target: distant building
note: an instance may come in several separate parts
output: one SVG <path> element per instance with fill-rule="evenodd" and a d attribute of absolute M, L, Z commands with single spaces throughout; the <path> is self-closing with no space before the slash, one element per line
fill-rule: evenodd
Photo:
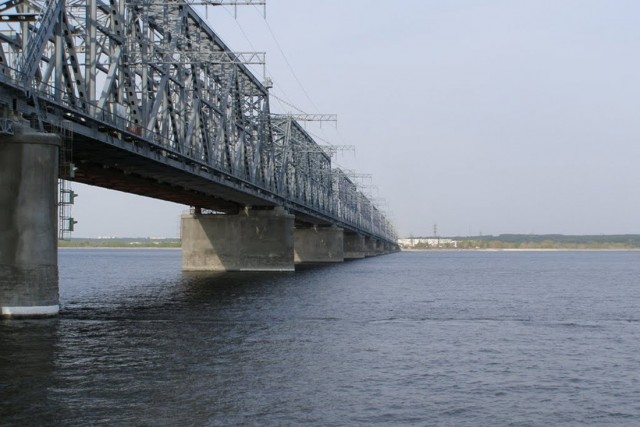
<path fill-rule="evenodd" d="M 398 244 L 403 248 L 412 248 L 416 246 L 434 248 L 457 248 L 457 241 L 451 239 L 445 238 L 434 238 L 408 238 L 398 239 Z"/>

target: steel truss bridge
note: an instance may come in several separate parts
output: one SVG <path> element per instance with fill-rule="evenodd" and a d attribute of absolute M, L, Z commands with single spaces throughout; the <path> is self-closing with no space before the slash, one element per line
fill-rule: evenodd
<path fill-rule="evenodd" d="M 26 118 L 40 131 L 60 133 L 73 146 L 67 163 L 76 167 L 61 168 L 61 178 L 226 213 L 236 213 L 247 205 L 256 209 L 282 206 L 296 215 L 296 222 L 318 225 L 332 225 L 396 244 L 395 230 L 381 211 L 362 193 L 346 172 L 331 166 L 331 147 L 317 143 L 292 115 L 275 115 L 270 112 L 268 89 L 245 65 L 256 60 L 255 54 L 234 54 L 187 2 L 171 0 L 9 0 L 0 5 L 0 133 L 11 133 L 14 120 Z"/>

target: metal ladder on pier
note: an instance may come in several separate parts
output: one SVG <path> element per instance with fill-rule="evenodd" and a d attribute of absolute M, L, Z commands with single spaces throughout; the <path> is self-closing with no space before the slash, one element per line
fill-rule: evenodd
<path fill-rule="evenodd" d="M 68 121 L 63 121 L 61 127 L 55 131 L 60 135 L 62 142 L 59 153 L 58 208 L 58 240 L 68 240 L 74 230 L 74 227 L 77 222 L 71 215 L 71 210 L 77 195 L 72 189 L 70 180 L 74 177 L 75 169 L 72 159 L 73 139 L 72 122 Z"/>

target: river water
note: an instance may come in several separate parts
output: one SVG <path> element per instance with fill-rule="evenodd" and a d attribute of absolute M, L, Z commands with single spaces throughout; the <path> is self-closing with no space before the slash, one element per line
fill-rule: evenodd
<path fill-rule="evenodd" d="M 479 426 L 640 425 L 640 252 L 436 252 L 402 253 L 285 273 L 188 274 L 181 272 L 179 250 L 61 250 L 60 255 L 61 316 L 53 320 L 0 320 L 0 426 L 48 425 L 159 425 L 174 426 L 287 425 L 348 426 L 355 425 Z"/>

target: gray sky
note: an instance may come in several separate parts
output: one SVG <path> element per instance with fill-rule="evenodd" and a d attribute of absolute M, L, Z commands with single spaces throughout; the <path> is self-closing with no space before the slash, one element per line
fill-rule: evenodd
<path fill-rule="evenodd" d="M 261 7 L 239 7 L 236 21 L 232 9 L 209 7 L 208 19 L 213 29 L 236 51 L 267 51 L 267 73 L 275 82 L 273 93 L 308 113 L 338 113 L 338 127 L 325 123 L 321 128 L 309 125 L 308 130 L 334 144 L 354 145 L 357 152 L 338 155 L 337 164 L 373 175 L 373 196 L 386 199 L 385 208 L 401 235 L 430 235 L 436 222 L 441 235 L 520 233 L 604 234 L 640 232 L 639 154 L 640 120 L 640 30 L 637 24 L 640 2 L 631 0 L 468 0 L 409 0 L 397 1 L 353 0 L 267 0 L 267 21 L 263 19 Z M 188 207 L 73 184 L 79 194 L 73 214 L 79 222 L 74 236 L 178 236 L 180 213 Z M 274 100 L 271 108 L 282 113 L 293 109 Z M 262 78 L 261 66 L 254 70 Z"/>

